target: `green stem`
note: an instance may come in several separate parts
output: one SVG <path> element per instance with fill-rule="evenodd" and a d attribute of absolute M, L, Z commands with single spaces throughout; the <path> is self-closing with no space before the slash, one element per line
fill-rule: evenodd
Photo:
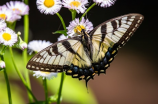
<path fill-rule="evenodd" d="M 73 21 L 76 17 L 76 10 L 70 10 L 72 15 L 72 19 Z"/>
<path fill-rule="evenodd" d="M 64 21 L 62 17 L 59 13 L 56 13 L 59 18 L 60 19 L 63 26 L 64 30 L 66 30 L 66 26 Z"/>
<path fill-rule="evenodd" d="M 5 68 L 4 69 L 4 75 L 7 87 L 8 95 L 9 104 L 12 104 L 12 100 L 10 87 L 8 76 Z M 1 58 L 4 62 L 4 58 L 2 54 Z"/>
<path fill-rule="evenodd" d="M 64 78 L 64 72 L 62 72 L 60 85 L 58 95 L 57 104 L 60 104 L 60 101 L 62 89 Z M 62 24 L 65 31 L 67 31 L 66 28 L 66 27 L 65 23 L 63 19 L 59 13 L 56 13 L 57 15 L 60 19 Z"/>
<path fill-rule="evenodd" d="M 64 72 L 62 72 L 60 84 L 58 95 L 57 104 L 60 104 L 60 101 L 62 90 L 64 79 Z"/>
<path fill-rule="evenodd" d="M 93 8 L 96 4 L 97 3 L 93 3 L 85 12 L 81 17 L 80 20 L 81 22 L 82 18 L 83 17 Z"/>
<path fill-rule="evenodd" d="M 39 102 L 37 100 L 30 89 L 22 76 L 17 67 L 14 60 L 13 54 L 12 47 L 9 47 L 9 49 L 11 56 L 12 61 L 16 71 L 24 85 L 29 93 L 33 98 L 35 101 L 35 102 Z"/>
<path fill-rule="evenodd" d="M 44 77 L 43 84 L 45 92 L 45 104 L 48 104 L 48 94 L 47 83 L 47 79 L 45 78 Z"/>
<path fill-rule="evenodd" d="M 29 29 L 29 15 L 25 15 L 24 18 L 24 40 L 27 44 L 28 43 Z M 25 68 L 25 77 L 27 85 L 29 88 L 30 90 L 31 88 L 30 81 L 28 69 Z M 27 59 L 27 50 L 26 48 L 23 52 L 24 65 L 26 65 L 28 60 Z M 33 98 L 32 97 L 29 93 L 30 92 L 26 92 L 28 93 L 29 101 L 32 102 Z M 24 0 L 24 3 L 28 5 L 29 0 L 28 2 L 28 0 Z"/>

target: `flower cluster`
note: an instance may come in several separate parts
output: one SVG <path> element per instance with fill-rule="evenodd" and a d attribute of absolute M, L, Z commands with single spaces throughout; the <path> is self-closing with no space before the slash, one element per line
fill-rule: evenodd
<path fill-rule="evenodd" d="M 14 29 L 14 25 L 17 20 L 21 19 L 21 16 L 24 15 L 28 14 L 29 10 L 29 6 L 24 4 L 23 2 L 17 1 L 9 1 L 11 2 L 8 2 L 4 5 L 0 6 L 0 44 L 1 44 L 5 47 L 10 46 L 8 47 L 16 46 L 14 47 L 19 48 L 23 50 L 26 48 L 27 48 L 27 44 L 21 39 L 20 34 L 22 33 L 15 33 L 13 29 Z M 5 67 L 5 63 L 0 57 L 0 68 L 4 68 Z M 2 48 L 0 52 L 1 52 L 0 55 L 1 56 L 5 53 L 3 53 L 6 48 L 3 48 Z"/>
<path fill-rule="evenodd" d="M 41 13 L 54 15 L 55 13 L 59 12 L 62 6 L 69 9 L 70 11 L 72 10 L 77 12 L 78 13 L 83 13 L 87 10 L 86 6 L 88 6 L 88 0 L 61 0 L 63 1 L 57 0 L 38 0 L 36 1 L 37 7 Z M 62 34 L 58 39 L 58 41 L 65 39 L 69 37 L 78 36 L 76 35 L 81 35 L 81 30 L 83 29 L 88 33 L 93 29 L 93 25 L 88 19 L 84 19 L 84 17 L 80 20 L 79 18 L 75 18 L 74 20 L 70 22 L 69 26 L 66 28 L 67 30 L 66 35 Z M 114 4 L 116 0 L 93 0 L 96 4 L 101 6 L 102 7 L 108 7 Z"/>
<path fill-rule="evenodd" d="M 13 22 L 17 20 L 21 19 L 21 16 L 24 15 L 28 14 L 29 10 L 29 6 L 23 3 L 24 2 L 16 1 L 9 1 L 11 2 L 7 2 L 6 5 L 4 5 L 0 6 L 0 19 L 2 19 L 8 22 Z"/>
<path fill-rule="evenodd" d="M 22 40 L 19 35 L 18 35 L 11 29 L 9 28 L 15 28 L 11 26 L 15 21 L 20 19 L 22 15 L 24 15 L 28 14 L 29 10 L 29 6 L 23 3 L 24 2 L 16 1 L 12 1 L 8 2 L 4 5 L 0 6 L 0 44 L 2 44 L 8 46 L 13 46 L 16 42 L 20 44 L 15 44 L 19 47 L 17 48 L 23 49 L 27 48 L 27 44 L 24 42 Z M 9 25 L 8 27 L 6 26 Z"/>
<path fill-rule="evenodd" d="M 60 11 L 60 10 L 62 6 L 71 10 L 74 10 L 78 12 L 76 13 L 84 13 L 86 10 L 87 9 L 86 6 L 88 6 L 88 0 L 62 0 L 62 2 L 59 0 L 38 0 L 36 1 L 37 7 L 41 13 L 47 14 L 51 14 L 52 15 Z M 94 2 L 102 7 L 109 7 L 114 4 L 116 0 L 93 0 Z"/>

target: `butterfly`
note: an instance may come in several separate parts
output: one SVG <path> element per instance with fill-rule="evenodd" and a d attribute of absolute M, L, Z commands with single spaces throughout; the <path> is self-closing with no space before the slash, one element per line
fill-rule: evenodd
<path fill-rule="evenodd" d="M 80 80 L 84 79 L 86 81 L 86 85 L 89 80 L 94 78 L 94 76 L 98 73 L 98 77 L 100 73 L 106 73 L 106 70 L 110 65 L 117 53 L 119 48 L 126 44 L 126 43 L 131 37 L 136 30 L 142 22 L 144 18 L 141 14 L 134 13 L 128 14 L 114 18 L 104 22 L 93 29 L 90 33 L 90 34 L 86 33 L 84 29 L 82 29 L 81 34 L 82 35 L 78 36 L 59 41 L 47 47 L 38 53 L 30 59 L 26 67 L 31 70 L 37 71 L 54 72 L 64 72 L 68 75 L 70 75 L 74 78 L 78 78 Z"/>

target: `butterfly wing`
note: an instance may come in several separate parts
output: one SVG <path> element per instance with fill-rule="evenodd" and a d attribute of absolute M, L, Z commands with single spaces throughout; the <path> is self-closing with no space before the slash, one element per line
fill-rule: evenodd
<path fill-rule="evenodd" d="M 67 74 L 74 75 L 72 72 L 77 70 L 76 69 L 75 67 L 85 69 L 83 68 L 91 67 L 91 61 L 80 40 L 81 40 L 81 37 L 75 37 L 73 38 L 71 40 L 71 38 L 63 40 L 49 46 L 38 53 L 33 57 L 30 59 L 26 67 L 31 70 L 37 71 L 41 70 L 39 71 L 57 72 L 61 72 L 66 71 Z M 68 70 L 68 69 L 72 69 L 73 70 Z"/>
<path fill-rule="evenodd" d="M 126 44 L 126 43 L 130 38 L 139 26 L 143 20 L 143 16 L 139 14 L 128 14 L 126 15 L 120 16 L 109 20 L 105 22 L 104 22 L 98 26 L 92 31 L 90 35 L 91 37 L 92 42 L 91 49 L 91 58 L 92 60 L 95 73 L 98 73 L 98 75 L 101 73 L 105 73 L 106 69 L 110 66 L 109 65 L 112 61 L 117 52 L 118 48 L 120 48 L 124 45 Z"/>

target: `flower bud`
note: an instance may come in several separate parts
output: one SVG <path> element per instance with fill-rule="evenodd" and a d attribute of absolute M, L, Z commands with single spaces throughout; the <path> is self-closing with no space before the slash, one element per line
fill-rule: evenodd
<path fill-rule="evenodd" d="M 5 68 L 5 62 L 1 60 L 0 61 L 0 68 Z"/>

